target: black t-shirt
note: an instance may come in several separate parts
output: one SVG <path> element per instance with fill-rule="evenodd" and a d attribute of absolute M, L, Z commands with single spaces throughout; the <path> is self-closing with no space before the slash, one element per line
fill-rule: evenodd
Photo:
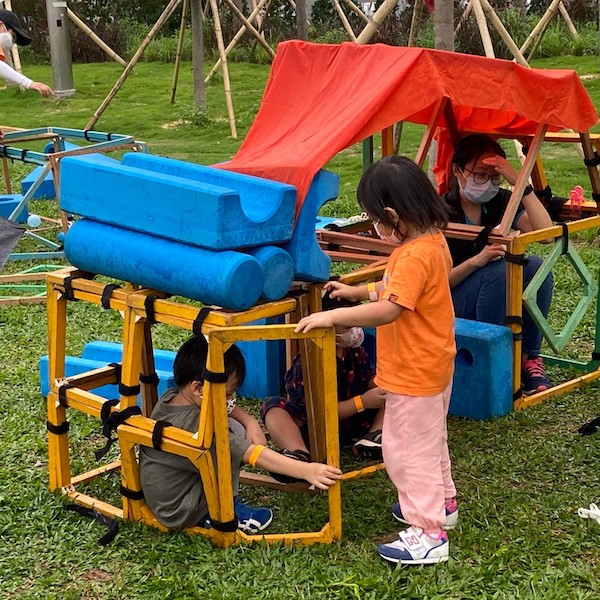
<path fill-rule="evenodd" d="M 497 195 L 493 197 L 490 201 L 482 205 L 481 226 L 492 226 L 494 227 L 500 223 L 512 193 L 510 190 L 500 188 Z M 477 254 L 481 251 L 481 247 L 477 248 L 475 244 L 475 240 L 462 240 L 446 237 L 453 261 L 453 266 L 457 266 Z M 451 190 L 442 197 L 446 202 L 450 208 L 450 222 L 463 224 L 467 224 L 467 219 L 461 204 L 459 196 L 459 190 L 456 181 Z M 519 205 L 515 220 L 519 218 L 524 209 L 522 205 Z"/>

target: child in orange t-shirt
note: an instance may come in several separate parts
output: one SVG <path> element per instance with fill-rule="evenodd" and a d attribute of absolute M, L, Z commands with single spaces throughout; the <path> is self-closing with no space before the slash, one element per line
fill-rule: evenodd
<path fill-rule="evenodd" d="M 378 551 L 381 557 L 393 563 L 410 564 L 428 564 L 446 561 L 449 555 L 448 539 L 444 529 L 454 527 L 458 516 L 447 441 L 446 417 L 449 405 L 455 356 L 454 313 L 449 284 L 451 258 L 442 230 L 448 223 L 447 209 L 422 170 L 407 157 L 390 156 L 370 166 L 361 178 L 357 192 L 359 204 L 373 220 L 375 230 L 382 239 L 397 246 L 390 258 L 382 281 L 355 287 L 332 281 L 325 285 L 333 297 L 357 301 L 368 300 L 372 303 L 311 314 L 299 321 L 296 330 L 305 332 L 317 327 L 377 326 L 377 372 L 375 383 L 386 391 L 386 406 L 383 427 L 383 456 L 387 471 L 398 492 L 399 503 L 392 507 L 395 518 L 411 527 L 399 533 L 398 541 L 380 545 Z"/>

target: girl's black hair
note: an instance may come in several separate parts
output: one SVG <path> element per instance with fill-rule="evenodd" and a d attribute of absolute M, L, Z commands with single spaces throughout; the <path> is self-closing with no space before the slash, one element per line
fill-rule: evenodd
<path fill-rule="evenodd" d="M 462 170 L 468 164 L 479 159 L 483 154 L 496 154 L 506 159 L 506 154 L 500 144 L 485 134 L 470 134 L 465 137 L 456 145 L 452 159 L 452 164 L 457 166 Z"/>
<path fill-rule="evenodd" d="M 173 368 L 174 378 L 175 383 L 179 388 L 193 381 L 204 382 L 204 370 L 206 366 L 208 351 L 208 344 L 204 336 L 196 336 L 194 335 L 183 344 L 176 355 Z M 224 361 L 225 373 L 228 380 L 232 375 L 236 377 L 237 387 L 241 386 L 244 382 L 246 371 L 245 361 L 241 352 L 237 346 L 233 345 L 224 353 Z"/>
<path fill-rule="evenodd" d="M 423 170 L 410 159 L 402 156 L 392 155 L 370 165 L 363 174 L 357 188 L 357 196 L 360 206 L 374 219 L 399 232 L 389 213 L 385 208 L 394 208 L 401 222 L 422 233 L 433 227 L 444 229 L 448 223 L 448 207 L 439 196 Z"/>

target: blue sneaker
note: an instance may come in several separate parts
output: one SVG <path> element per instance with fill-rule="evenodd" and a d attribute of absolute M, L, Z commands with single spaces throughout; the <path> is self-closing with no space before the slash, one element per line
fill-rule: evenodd
<path fill-rule="evenodd" d="M 457 526 L 458 520 L 458 508 L 456 500 L 454 500 L 445 505 L 446 521 L 442 528 L 445 530 L 450 530 Z M 399 503 L 397 502 L 392 505 L 392 514 L 395 519 L 404 524 L 411 525 L 403 516 Z"/>
<path fill-rule="evenodd" d="M 273 520 L 273 513 L 271 509 L 264 507 L 254 507 L 243 503 L 236 497 L 234 500 L 234 510 L 238 520 L 238 528 L 243 532 L 247 534 L 255 534 L 267 528 Z"/>
<path fill-rule="evenodd" d="M 406 565 L 434 564 L 447 561 L 449 556 L 449 544 L 448 539 L 444 535 L 438 539 L 429 536 L 419 527 L 413 526 L 399 533 L 399 539 L 395 542 L 379 545 L 378 552 L 380 557 L 389 562 Z"/>

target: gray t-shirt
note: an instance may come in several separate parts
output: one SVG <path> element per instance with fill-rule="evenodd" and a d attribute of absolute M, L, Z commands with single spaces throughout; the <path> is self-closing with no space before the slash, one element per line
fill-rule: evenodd
<path fill-rule="evenodd" d="M 142 445 L 140 449 L 140 469 L 141 483 L 145 499 L 159 522 L 168 528 L 177 529 L 198 525 L 208 512 L 203 486 L 198 468 L 187 458 Z M 151 415 L 154 420 L 162 420 L 170 422 L 174 426 L 192 432 L 197 432 L 199 421 L 199 408 L 195 406 L 172 406 L 168 403 L 179 391 L 175 388 L 170 388 L 160 398 Z M 229 429 L 229 436 L 233 492 L 237 495 L 239 484 L 239 474 L 243 456 L 250 445 L 250 441 L 241 437 Z M 213 443 L 210 449 L 216 469 L 216 455 Z"/>

